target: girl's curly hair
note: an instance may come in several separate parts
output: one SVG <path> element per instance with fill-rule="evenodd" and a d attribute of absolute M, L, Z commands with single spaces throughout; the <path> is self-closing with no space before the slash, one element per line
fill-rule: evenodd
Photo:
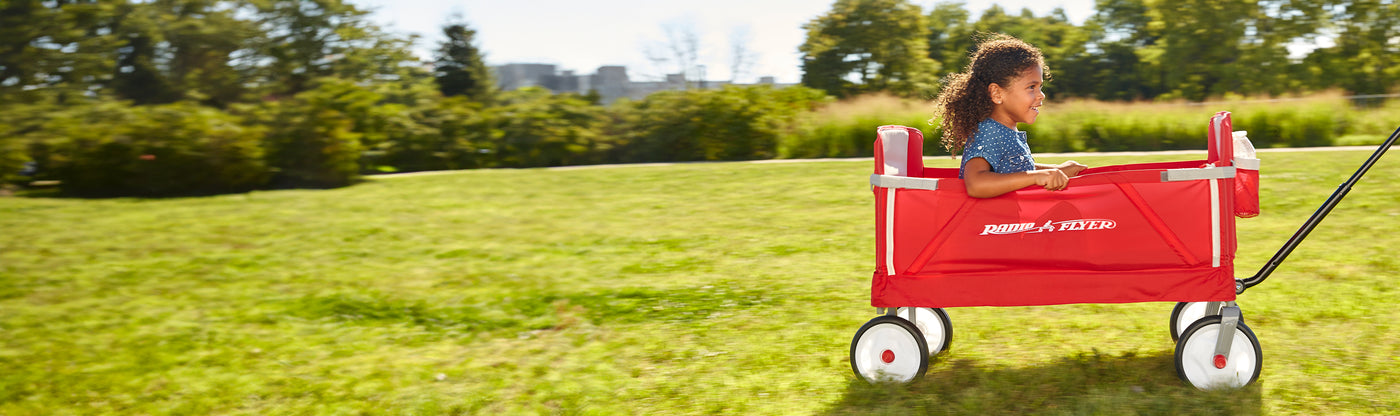
<path fill-rule="evenodd" d="M 935 100 L 935 113 L 929 124 L 937 120 L 943 132 L 941 143 L 952 153 L 962 150 L 967 140 L 976 132 L 978 124 L 992 114 L 993 106 L 988 87 L 992 82 L 1005 87 L 1022 72 L 1037 65 L 1043 69 L 1045 78 L 1049 79 L 1050 73 L 1040 50 L 1021 40 L 1007 35 L 995 34 L 980 42 L 964 72 L 948 75 L 944 80 L 944 87 Z"/>

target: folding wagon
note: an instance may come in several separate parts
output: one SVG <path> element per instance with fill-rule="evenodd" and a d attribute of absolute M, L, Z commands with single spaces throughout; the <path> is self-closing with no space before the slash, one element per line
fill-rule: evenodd
<path fill-rule="evenodd" d="M 1258 338 L 1244 322 L 1235 296 L 1262 282 L 1328 213 L 1400 135 L 1398 129 L 1349 180 L 1345 182 L 1257 274 L 1244 280 L 1233 277 L 1237 244 L 1235 218 L 1258 215 L 1259 160 L 1235 154 L 1235 144 L 1249 145 L 1242 132 L 1232 132 L 1229 112 L 1219 112 L 1209 121 L 1207 160 L 1103 166 L 1084 170 L 1063 192 L 1029 188 L 982 200 L 968 196 L 955 168 L 924 168 L 922 161 L 923 138 L 919 130 L 901 126 L 880 126 L 875 144 L 875 173 L 869 178 L 876 198 L 876 268 L 871 285 L 871 303 L 878 315 L 855 332 L 849 357 L 854 373 L 869 381 L 908 382 L 925 374 L 930 357 L 949 348 L 953 329 L 944 308 L 978 306 L 1020 306 L 1086 303 L 1178 302 L 1170 315 L 1170 334 L 1176 342 L 1175 361 L 1179 377 L 1199 389 L 1244 387 L 1256 380 L 1261 372 L 1262 355 Z"/>

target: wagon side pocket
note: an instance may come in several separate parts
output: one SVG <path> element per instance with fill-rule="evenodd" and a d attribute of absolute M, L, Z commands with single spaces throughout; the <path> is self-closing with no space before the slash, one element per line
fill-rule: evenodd
<path fill-rule="evenodd" d="M 1259 175 L 1260 161 L 1252 144 L 1248 138 L 1246 131 L 1232 131 L 1234 164 L 1236 168 L 1235 185 L 1235 215 L 1242 218 L 1251 218 L 1260 214 L 1259 191 Z"/>
<path fill-rule="evenodd" d="M 1260 214 L 1259 190 L 1259 173 L 1260 161 L 1256 158 L 1236 158 L 1234 162 L 1236 167 L 1235 186 L 1235 215 L 1242 218 L 1251 218 Z"/>

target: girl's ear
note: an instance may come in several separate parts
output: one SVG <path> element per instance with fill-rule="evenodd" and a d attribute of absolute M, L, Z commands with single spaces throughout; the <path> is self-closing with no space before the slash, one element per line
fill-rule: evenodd
<path fill-rule="evenodd" d="M 988 87 L 988 93 L 994 104 L 1001 104 L 1004 99 L 1004 90 L 996 83 L 989 83 L 987 89 Z"/>

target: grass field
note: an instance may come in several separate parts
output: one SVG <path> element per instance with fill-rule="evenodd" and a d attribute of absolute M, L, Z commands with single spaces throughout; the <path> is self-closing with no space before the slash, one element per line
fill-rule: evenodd
<path fill-rule="evenodd" d="M 1400 410 L 1400 256 L 1400 160 L 1382 161 L 1269 281 L 1240 297 L 1247 323 L 1261 339 L 1264 370 L 1258 384 L 1236 392 L 1198 392 L 1175 378 L 1167 321 L 1171 303 L 952 309 L 953 351 L 938 358 L 922 381 L 903 386 L 870 385 L 853 377 L 847 358 L 851 336 L 874 313 L 867 300 L 874 260 L 873 203 L 867 182 L 869 161 L 692 164 L 545 170 L 490 170 L 375 178 L 355 187 L 321 191 L 275 191 L 201 198 L 81 200 L 34 197 L 0 198 L 0 415 L 125 414 L 958 414 L 970 415 L 1385 414 Z M 1263 216 L 1239 221 L 1238 275 L 1251 275 L 1370 152 L 1263 153 Z M 1156 155 L 1077 158 L 1091 165 L 1199 158 Z M 944 158 L 929 160 L 930 165 L 953 166 Z"/>

